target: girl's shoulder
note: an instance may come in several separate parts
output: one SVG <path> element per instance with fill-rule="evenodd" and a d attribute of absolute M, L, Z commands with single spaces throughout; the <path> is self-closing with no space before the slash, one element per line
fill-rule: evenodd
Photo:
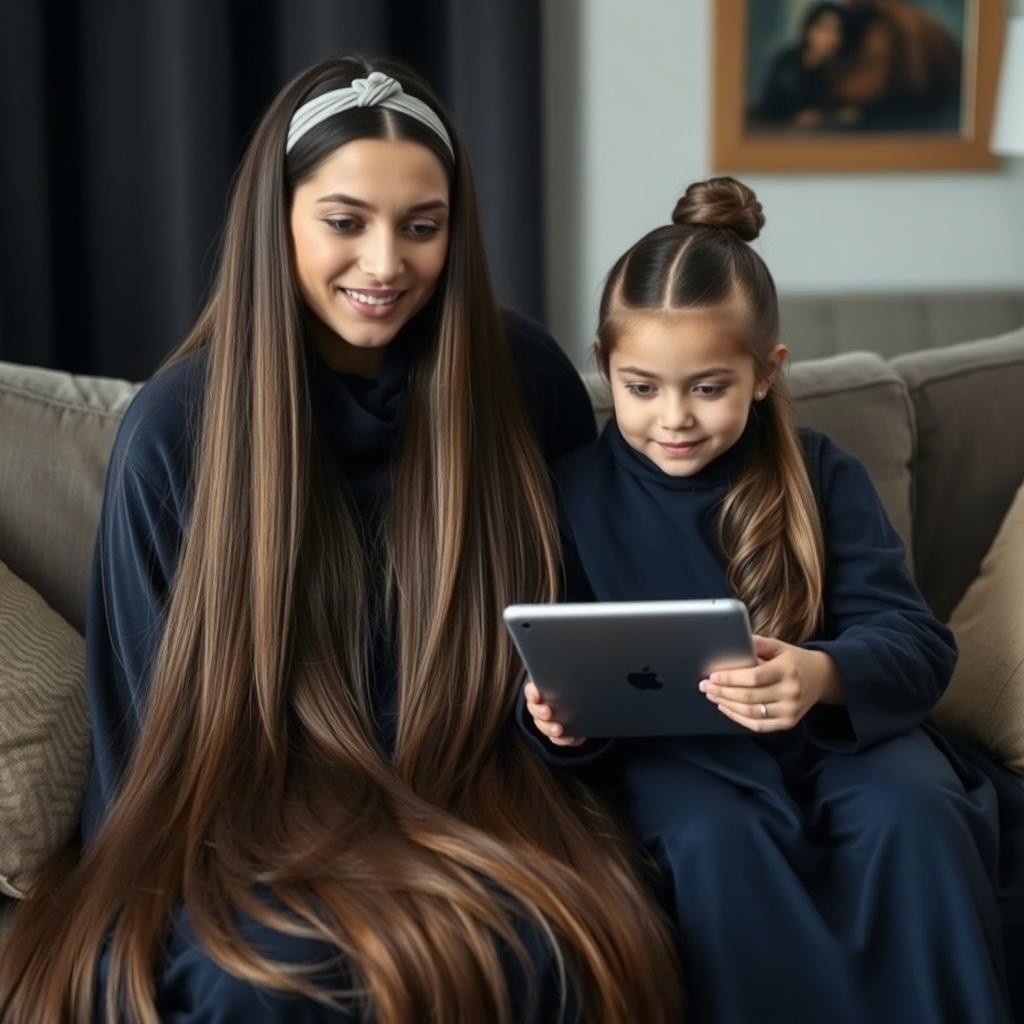
<path fill-rule="evenodd" d="M 804 456 L 805 463 L 812 488 L 821 502 L 837 491 L 873 489 L 873 485 L 867 469 L 858 458 L 843 448 L 826 433 L 809 427 L 798 427 L 797 434 Z"/>
<path fill-rule="evenodd" d="M 159 370 L 141 387 L 124 414 L 113 443 L 110 463 L 130 470 L 159 491 L 174 489 L 188 477 L 200 420 L 206 368 L 206 352 L 200 349 Z"/>

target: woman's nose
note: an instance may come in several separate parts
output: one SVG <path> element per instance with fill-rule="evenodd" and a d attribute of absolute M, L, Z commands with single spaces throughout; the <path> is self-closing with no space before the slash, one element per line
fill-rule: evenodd
<path fill-rule="evenodd" d="M 397 277 L 401 270 L 402 263 L 399 247 L 391 230 L 380 230 L 367 233 L 364 237 L 364 244 L 358 261 L 360 270 L 366 275 L 383 284 L 387 283 Z"/>

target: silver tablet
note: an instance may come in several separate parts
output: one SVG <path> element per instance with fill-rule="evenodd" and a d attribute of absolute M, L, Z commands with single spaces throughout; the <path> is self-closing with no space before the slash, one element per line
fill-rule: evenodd
<path fill-rule="evenodd" d="M 743 603 L 733 598 L 695 601 L 609 602 L 574 604 L 514 605 L 505 609 L 504 619 L 529 674 L 569 734 L 584 737 L 612 737 L 746 733 L 745 729 L 720 712 L 697 687 L 713 669 L 756 665 L 748 615 Z"/>

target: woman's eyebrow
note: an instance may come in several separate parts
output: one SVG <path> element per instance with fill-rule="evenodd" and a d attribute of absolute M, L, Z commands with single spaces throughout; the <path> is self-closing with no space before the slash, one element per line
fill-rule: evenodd
<path fill-rule="evenodd" d="M 374 212 L 378 211 L 374 205 L 364 200 L 341 193 L 332 193 L 318 198 L 317 203 L 334 203 L 352 206 Z M 412 213 L 424 212 L 430 210 L 441 209 L 448 210 L 448 203 L 441 198 L 434 198 L 415 204 L 408 208 L 407 212 Z"/>

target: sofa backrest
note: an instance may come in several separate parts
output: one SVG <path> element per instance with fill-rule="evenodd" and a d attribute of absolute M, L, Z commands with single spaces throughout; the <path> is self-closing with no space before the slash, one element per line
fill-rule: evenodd
<path fill-rule="evenodd" d="M 1024 479 L 1024 332 L 1024 328 L 997 337 L 904 356 L 892 360 L 892 366 L 906 381 L 914 407 L 917 432 L 914 467 L 914 531 L 917 580 L 936 613 L 945 620 L 974 579 L 1013 497 Z"/>
<path fill-rule="evenodd" d="M 84 614 L 90 558 L 100 506 L 105 469 L 116 427 L 137 386 L 124 381 L 82 376 L 0 362 L 0 559 L 80 632 L 84 630 Z"/>
<path fill-rule="evenodd" d="M 797 362 L 791 366 L 788 381 L 798 422 L 822 431 L 865 465 L 891 520 L 907 547 L 908 564 L 913 565 L 912 538 L 912 464 L 915 436 L 913 411 L 905 383 L 890 364 L 874 353 L 856 351 L 831 358 Z"/>
<path fill-rule="evenodd" d="M 913 539 L 912 559 L 916 577 L 934 610 L 945 620 L 975 574 L 1024 475 L 1024 328 L 1002 337 L 907 355 L 886 363 L 879 355 L 863 352 L 793 363 L 788 380 L 798 421 L 822 430 L 865 463 L 890 517 L 906 543 Z M 0 559 L 35 589 L 70 623 L 82 631 L 88 575 L 106 463 L 119 419 L 139 385 L 0 363 Z M 586 376 L 599 420 L 608 413 L 607 391 L 596 374 Z"/>
<path fill-rule="evenodd" d="M 1024 322 L 1024 288 L 958 292 L 947 291 L 896 293 L 862 293 L 780 294 L 780 310 L 784 339 L 795 361 L 867 349 L 886 358 L 950 345 L 974 339 L 991 337 L 1016 328 Z"/>

